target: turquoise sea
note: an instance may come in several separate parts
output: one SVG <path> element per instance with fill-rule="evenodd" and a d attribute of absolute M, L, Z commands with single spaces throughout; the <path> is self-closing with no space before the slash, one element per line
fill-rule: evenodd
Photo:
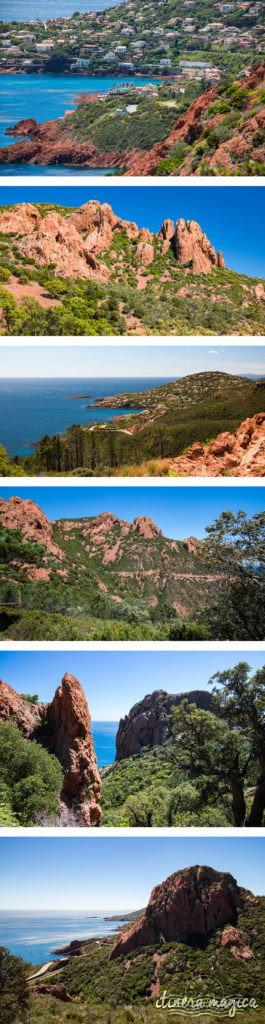
<path fill-rule="evenodd" d="M 118 721 L 91 721 L 91 729 L 93 737 L 95 750 L 99 769 L 110 764 L 115 760 L 116 750 L 116 736 L 119 724 Z"/>
<path fill-rule="evenodd" d="M 128 391 L 137 392 L 158 386 L 167 382 L 167 378 L 113 378 L 109 379 L 83 378 L 12 379 L 4 378 L 0 381 L 0 440 L 11 458 L 14 454 L 27 455 L 32 453 L 31 445 L 47 434 L 52 437 L 55 433 L 63 433 L 66 428 L 74 424 L 84 425 L 93 422 L 106 422 L 117 415 L 126 416 L 126 411 L 112 410 L 86 409 L 86 404 L 93 404 L 99 397 L 110 396 Z M 129 412 L 139 411 L 137 407 Z"/>
<path fill-rule="evenodd" d="M 6 128 L 12 126 L 23 118 L 34 117 L 38 123 L 43 123 L 48 120 L 62 117 L 66 110 L 74 110 L 76 103 L 76 98 L 80 93 L 107 92 L 113 87 L 113 80 L 117 86 L 124 81 L 124 77 L 112 76 L 102 77 L 71 75 L 5 74 L 0 76 L 0 175 L 22 175 L 34 174 L 46 176 L 52 174 L 59 176 L 63 174 L 72 175 L 89 176 L 108 173 L 103 169 L 94 170 L 53 166 L 45 167 L 30 166 L 26 164 L 1 164 L 1 147 L 12 144 L 17 140 L 5 134 Z M 139 85 L 150 84 L 150 80 L 145 77 L 138 77 L 134 78 L 130 76 L 129 81 Z"/>
<path fill-rule="evenodd" d="M 119 0 L 77 0 L 59 0 L 40 0 L 36 9 L 36 4 L 35 0 L 1 0 L 0 11 L 0 21 L 17 21 L 21 22 L 35 19 L 37 15 L 39 20 L 48 20 L 54 17 L 60 17 L 71 16 L 78 9 L 79 13 L 91 12 L 95 10 L 104 10 L 109 7 L 116 6 L 119 4 Z"/>
<path fill-rule="evenodd" d="M 33 913 L 21 912 L 0 912 L 0 947 L 4 946 L 14 955 L 19 956 L 33 965 L 40 965 L 54 958 L 50 955 L 53 949 L 60 948 L 75 939 L 90 938 L 114 933 L 122 921 L 108 922 L 104 919 L 104 911 L 99 911 L 100 916 L 96 916 L 96 911 L 90 916 L 91 912 L 87 911 L 83 913 L 39 912 Z M 105 911 L 106 915 L 115 913 L 115 908 Z M 87 896 L 89 900 L 89 880 L 88 878 Z"/>

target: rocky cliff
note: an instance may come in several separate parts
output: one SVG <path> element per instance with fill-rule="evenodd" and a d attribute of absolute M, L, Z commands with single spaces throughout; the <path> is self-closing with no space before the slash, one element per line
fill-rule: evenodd
<path fill-rule="evenodd" d="M 0 680 L 0 721 L 14 720 L 27 740 L 35 739 L 48 749 L 50 753 L 55 754 L 62 765 L 64 772 L 63 789 L 59 800 L 60 824 L 65 825 L 76 823 L 82 826 L 99 826 L 101 822 L 101 810 L 98 802 L 101 791 L 101 780 L 99 775 L 90 724 L 91 720 L 84 692 L 78 680 L 73 676 L 66 673 L 51 703 L 36 706 L 24 700 L 8 685 Z"/>
<path fill-rule="evenodd" d="M 235 880 L 230 874 L 217 871 L 209 867 L 196 865 L 176 872 L 153 889 L 148 905 L 141 918 L 131 927 L 125 927 L 115 941 L 109 959 L 113 960 L 119 956 L 129 953 L 139 947 L 170 942 L 181 942 L 195 944 L 205 944 L 212 933 L 228 925 L 236 926 L 238 910 L 242 902 L 242 894 Z"/>
<path fill-rule="evenodd" d="M 101 204 L 92 200 L 73 212 L 62 216 L 58 209 L 50 210 L 44 214 L 36 207 L 26 203 L 19 204 L 0 213 L 0 230 L 4 235 L 15 234 L 19 236 L 16 242 L 17 247 L 23 258 L 35 259 L 40 266 L 47 266 L 51 263 L 56 264 L 56 272 L 63 277 L 75 279 L 95 279 L 102 283 L 107 282 L 111 272 L 101 258 L 111 247 L 115 232 L 123 232 L 130 241 L 137 241 L 135 256 L 139 264 L 147 265 L 153 262 L 155 239 L 163 240 L 162 252 L 172 249 L 177 263 L 189 267 L 194 274 L 209 273 L 215 267 L 224 267 L 224 262 L 221 252 L 217 256 L 214 248 L 198 224 L 194 221 L 177 220 L 176 227 L 172 221 L 166 220 L 156 235 L 145 228 L 139 229 L 135 223 L 123 219 L 116 215 L 108 203 Z"/>
<path fill-rule="evenodd" d="M 175 458 L 170 461 L 170 470 L 178 475 L 185 476 L 210 476 L 215 477 L 228 473 L 234 476 L 244 476 L 265 475 L 265 413 L 259 413 L 241 422 L 240 426 L 233 434 L 226 432 L 218 435 L 214 441 L 207 445 L 203 445 L 197 441 L 184 455 Z"/>
<path fill-rule="evenodd" d="M 178 706 L 184 698 L 204 710 L 212 711 L 212 699 L 210 694 L 205 691 L 192 691 L 180 694 L 169 694 L 162 690 L 158 690 L 145 696 L 143 700 L 134 705 L 126 716 L 120 720 L 116 738 L 116 760 L 118 761 L 137 753 L 145 747 L 151 748 L 157 745 L 164 745 L 171 738 L 171 724 L 170 717 L 172 709 Z"/>
<path fill-rule="evenodd" d="M 194 101 L 185 113 L 179 117 L 165 140 L 158 142 L 146 153 L 136 156 L 125 173 L 129 176 L 155 175 L 162 161 L 172 160 L 172 166 L 164 169 L 164 173 L 196 176 L 205 173 L 205 162 L 210 173 L 225 171 L 233 176 L 236 168 L 241 173 L 255 173 L 255 164 L 264 164 L 265 156 L 264 130 L 265 126 L 264 92 L 262 88 L 265 78 L 265 60 L 254 67 L 246 77 L 234 82 L 227 94 L 215 86 L 208 89 Z M 182 146 L 182 154 L 179 158 L 177 150 L 181 151 Z M 241 94 L 238 98 L 237 90 L 241 90 Z M 246 169 L 247 160 L 251 165 Z M 174 167 L 174 149 L 176 154 Z M 201 149 L 198 147 L 201 139 Z M 235 103 L 233 107 L 233 94 Z"/>
<path fill-rule="evenodd" d="M 46 550 L 47 554 L 55 557 L 61 559 L 63 554 L 58 545 L 54 543 L 52 524 L 37 504 L 30 499 L 22 499 L 18 496 L 13 495 L 6 502 L 4 498 L 0 498 L 0 526 L 12 530 L 20 530 L 23 536 L 23 543 L 32 542 L 42 545 Z"/>

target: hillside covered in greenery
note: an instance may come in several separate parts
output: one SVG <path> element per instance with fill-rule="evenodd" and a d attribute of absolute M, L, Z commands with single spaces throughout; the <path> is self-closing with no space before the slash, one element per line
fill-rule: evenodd
<path fill-rule="evenodd" d="M 79 209 L 64 208 L 54 204 L 21 204 L 0 208 L 0 277 L 1 333 L 8 336 L 151 335 L 265 335 L 264 281 L 225 268 L 222 253 L 217 254 L 200 226 L 194 221 L 165 221 L 158 232 L 154 234 L 147 228 L 139 229 L 135 223 L 122 220 L 108 205 L 92 201 Z"/>
<path fill-rule="evenodd" d="M 87 476 L 135 474 L 160 475 L 171 473 L 170 460 L 180 455 L 195 442 L 206 443 L 224 431 L 234 432 L 244 419 L 264 411 L 265 388 L 260 384 L 239 376 L 210 371 L 191 375 L 146 391 L 121 394 L 95 402 L 95 409 L 113 409 L 113 419 L 105 424 L 90 424 L 86 427 L 75 424 L 66 429 L 65 436 L 55 435 L 51 438 L 46 434 L 35 446 L 35 453 L 20 459 L 17 455 L 4 470 L 4 475 L 10 475 L 12 470 L 32 476 L 46 474 Z M 115 412 L 122 409 L 128 411 L 122 426 Z M 141 413 L 130 414 L 130 408 L 141 407 Z"/>
<path fill-rule="evenodd" d="M 149 639 L 264 639 L 265 584 L 264 579 L 264 511 L 249 518 L 243 510 L 236 515 L 226 510 L 207 530 L 207 537 L 202 543 L 194 537 L 179 541 L 166 538 L 148 516 L 137 516 L 132 523 L 118 519 L 113 513 L 104 512 L 94 518 L 50 522 L 39 507 L 29 499 L 24 501 L 14 495 L 7 502 L 0 500 L 0 623 L 3 639 Z"/>

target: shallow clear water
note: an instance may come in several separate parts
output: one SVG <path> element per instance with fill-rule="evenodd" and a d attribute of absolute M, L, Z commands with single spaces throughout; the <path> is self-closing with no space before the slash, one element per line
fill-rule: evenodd
<path fill-rule="evenodd" d="M 49 955 L 54 948 L 59 948 L 75 939 L 90 938 L 110 934 L 116 931 L 119 922 L 105 922 L 102 911 L 99 918 L 89 917 L 89 910 L 84 914 L 40 912 L 33 915 L 25 913 L 0 913 L 0 946 L 4 946 L 14 955 L 20 956 L 29 963 L 38 965 L 53 959 Z M 89 899 L 89 878 L 88 880 L 88 901 Z"/>
<path fill-rule="evenodd" d="M 168 379 L 160 378 L 138 378 L 124 378 L 100 379 L 92 378 L 28 379 L 15 379 L 3 378 L 0 382 L 0 440 L 10 457 L 14 455 L 28 455 L 32 453 L 30 445 L 39 440 L 46 434 L 52 436 L 57 433 L 63 433 L 66 428 L 74 424 L 84 425 L 93 422 L 107 422 L 115 416 L 127 414 L 122 410 L 114 410 L 86 409 L 86 405 L 96 401 L 99 397 L 110 396 L 127 391 L 137 392 L 166 383 Z M 70 398 L 75 395 L 85 395 L 90 397 Z M 140 411 L 135 408 L 129 412 Z"/>
<path fill-rule="evenodd" d="M 116 737 L 119 721 L 91 721 L 91 727 L 94 743 L 95 751 L 99 768 L 112 763 L 115 759 L 116 751 Z"/>
<path fill-rule="evenodd" d="M 12 144 L 17 140 L 5 134 L 6 128 L 12 126 L 23 118 L 34 117 L 38 123 L 64 116 L 65 110 L 75 110 L 76 98 L 80 93 L 107 92 L 113 87 L 113 80 L 118 85 L 125 80 L 122 76 L 95 77 L 66 75 L 24 75 L 8 74 L 0 76 L 0 147 Z M 1 151 L 0 153 L 0 174 L 4 175 L 17 174 L 36 174 L 40 175 L 55 174 L 73 174 L 84 175 L 107 174 L 106 170 L 95 170 L 61 167 L 38 167 L 20 164 L 9 165 L 1 164 Z M 129 81 L 139 85 L 150 84 L 150 79 L 143 77 L 134 78 L 130 76 Z"/>
<path fill-rule="evenodd" d="M 36 9 L 36 0 L 1 0 L 0 11 L 0 20 L 7 21 L 25 21 L 35 19 L 37 16 L 39 20 L 48 20 L 54 17 L 70 16 L 77 10 L 81 13 L 90 12 L 97 10 L 104 10 L 109 7 L 116 6 L 120 0 L 78 0 L 78 3 L 73 0 L 39 0 L 38 4 Z"/>

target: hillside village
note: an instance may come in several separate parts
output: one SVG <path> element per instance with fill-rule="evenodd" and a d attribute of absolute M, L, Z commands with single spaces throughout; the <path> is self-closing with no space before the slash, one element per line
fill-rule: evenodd
<path fill-rule="evenodd" d="M 15 72 L 27 73 L 40 72 L 99 75 L 113 73 L 119 75 L 139 74 L 169 76 L 173 73 L 180 85 L 188 79 L 210 84 L 217 83 L 224 70 L 237 74 L 244 71 L 253 61 L 265 54 L 265 28 L 264 9 L 261 0 L 235 0 L 225 3 L 208 0 L 159 0 L 141 5 L 139 0 L 132 0 L 104 11 L 81 14 L 77 12 L 71 17 L 57 17 L 45 22 L 35 19 L 27 23 L 0 23 L 0 73 Z"/>

